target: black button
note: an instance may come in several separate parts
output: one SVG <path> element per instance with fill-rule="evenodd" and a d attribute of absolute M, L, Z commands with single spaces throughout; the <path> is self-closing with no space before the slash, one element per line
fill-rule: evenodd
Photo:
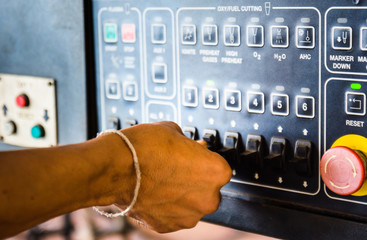
<path fill-rule="evenodd" d="M 251 47 L 263 47 L 264 43 L 264 30 L 263 26 L 257 25 L 252 25 L 247 27 L 247 45 Z"/>
<path fill-rule="evenodd" d="M 211 89 L 205 88 L 207 89 L 203 89 L 204 106 L 205 108 L 214 109 L 218 109 L 219 107 L 219 90 L 217 89 Z"/>
<path fill-rule="evenodd" d="M 240 111 L 241 109 L 241 92 L 237 90 L 225 90 L 225 109 L 231 111 Z"/>
<path fill-rule="evenodd" d="M 297 26 L 296 29 L 296 44 L 297 48 L 310 49 L 314 48 L 315 44 L 315 28 L 311 26 Z"/>
<path fill-rule="evenodd" d="M 225 33 L 224 44 L 227 46 L 239 46 L 240 44 L 240 26 L 236 25 L 225 25 L 224 28 L 224 35 Z"/>
<path fill-rule="evenodd" d="M 247 92 L 247 107 L 248 112 L 253 113 L 264 113 L 264 94 L 259 92 Z"/>
<path fill-rule="evenodd" d="M 345 103 L 346 107 L 345 108 L 346 114 L 351 115 L 353 115 L 364 116 L 366 111 L 366 96 L 364 93 L 352 92 L 346 92 Z"/>
<path fill-rule="evenodd" d="M 165 44 L 166 42 L 166 26 L 163 24 L 153 24 L 151 28 L 151 33 L 152 37 L 151 39 L 153 44 Z"/>
<path fill-rule="evenodd" d="M 187 86 L 183 87 L 183 105 L 189 107 L 197 107 L 198 105 L 198 89 L 195 87 L 194 87 Z"/>
<path fill-rule="evenodd" d="M 271 29 L 272 38 L 271 39 L 271 46 L 273 47 L 280 48 L 284 48 L 288 47 L 289 43 L 289 38 L 288 27 L 286 26 L 272 26 Z"/>
<path fill-rule="evenodd" d="M 196 26 L 191 24 L 185 24 L 181 26 L 181 43 L 185 45 L 195 45 L 196 43 Z"/>
<path fill-rule="evenodd" d="M 203 45 L 217 45 L 218 43 L 218 35 L 217 26 L 215 25 L 203 25 L 202 30 L 202 35 Z"/>
<path fill-rule="evenodd" d="M 278 115 L 285 116 L 289 115 L 289 99 L 288 95 L 282 94 L 273 94 L 271 95 L 272 107 L 272 114 L 274 115 Z"/>
<path fill-rule="evenodd" d="M 315 100 L 313 97 L 307 96 L 298 96 L 297 95 L 296 100 L 297 105 L 296 112 L 297 117 L 304 118 L 314 118 L 315 114 Z"/>
<path fill-rule="evenodd" d="M 332 48 L 336 50 L 350 50 L 352 47 L 352 28 L 350 27 L 333 27 L 332 30 Z"/>

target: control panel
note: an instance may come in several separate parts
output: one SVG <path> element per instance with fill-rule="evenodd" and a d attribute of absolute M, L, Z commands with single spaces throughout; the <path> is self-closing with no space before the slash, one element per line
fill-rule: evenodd
<path fill-rule="evenodd" d="M 5 74 L 0 74 L 0 105 L 1 109 L 0 126 L 0 138 L 3 143 L 25 147 L 45 147 L 56 146 L 57 142 L 57 125 L 56 112 L 55 79 L 37 77 Z"/>
<path fill-rule="evenodd" d="M 209 149 L 222 155 L 232 167 L 233 175 L 231 182 L 222 191 L 234 197 L 247 199 L 252 197 L 280 205 L 289 205 L 296 208 L 331 214 L 342 213 L 345 218 L 367 222 L 367 197 L 355 193 L 363 186 L 365 175 L 357 173 L 359 180 L 354 179 L 353 171 L 365 169 L 364 152 L 347 145 L 345 141 L 330 153 L 326 152 L 341 137 L 351 134 L 365 136 L 366 97 L 367 51 L 367 7 L 358 1 L 342 1 L 338 7 L 334 2 L 308 0 L 301 3 L 292 1 L 140 1 L 109 1 L 93 0 L 93 23 L 96 59 L 99 129 L 126 127 L 141 123 L 165 120 L 177 122 L 186 136 L 195 140 L 201 139 L 207 141 Z M 338 185 L 350 171 L 356 191 L 336 191 L 348 185 Z M 355 160 L 338 160 L 339 155 Z M 359 141 L 352 136 L 348 141 Z M 321 158 L 325 152 L 329 157 Z"/>

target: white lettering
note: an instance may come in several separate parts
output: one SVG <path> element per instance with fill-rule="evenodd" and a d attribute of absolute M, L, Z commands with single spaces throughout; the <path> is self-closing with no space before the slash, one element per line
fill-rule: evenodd
<path fill-rule="evenodd" d="M 238 52 L 236 51 L 226 51 L 226 56 L 237 57 L 238 56 Z"/>
<path fill-rule="evenodd" d="M 330 61 L 345 62 L 354 62 L 354 56 L 350 56 L 336 55 L 330 55 L 329 57 Z"/>
<path fill-rule="evenodd" d="M 367 57 L 365 56 L 358 56 L 358 62 L 367 62 Z"/>
<path fill-rule="evenodd" d="M 351 64 L 344 63 L 346 64 L 338 63 L 333 63 L 333 69 L 343 69 L 350 70 L 351 68 Z"/>
<path fill-rule="evenodd" d="M 243 59 L 241 58 L 234 58 L 226 57 L 222 57 L 221 60 L 222 63 L 237 64 L 242 64 Z"/>
<path fill-rule="evenodd" d="M 196 55 L 196 49 L 182 49 L 181 53 L 184 55 Z"/>
<path fill-rule="evenodd" d="M 311 60 L 311 54 L 300 54 L 300 55 L 299 59 L 304 60 Z"/>
<path fill-rule="evenodd" d="M 360 127 L 360 128 L 364 127 L 364 121 L 347 120 L 346 120 L 346 126 L 356 127 Z"/>
<path fill-rule="evenodd" d="M 134 52 L 135 51 L 135 47 L 131 46 L 124 46 L 124 52 Z"/>
<path fill-rule="evenodd" d="M 219 56 L 220 52 L 220 50 L 207 50 L 201 49 L 199 52 L 200 55 L 216 56 Z"/>
<path fill-rule="evenodd" d="M 218 58 L 216 57 L 209 57 L 203 56 L 202 59 L 203 62 L 213 63 L 217 63 L 218 62 Z"/>

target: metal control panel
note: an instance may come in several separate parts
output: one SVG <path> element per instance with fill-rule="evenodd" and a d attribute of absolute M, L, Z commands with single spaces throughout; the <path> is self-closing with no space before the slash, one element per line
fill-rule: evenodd
<path fill-rule="evenodd" d="M 367 222 L 367 197 L 341 196 L 331 193 L 323 184 L 320 177 L 319 164 L 322 154 L 341 136 L 351 133 L 367 136 L 366 127 L 367 22 L 367 3 L 354 1 L 263 1 L 109 1 L 93 0 L 93 20 L 99 129 L 126 127 L 141 123 L 168 120 L 178 122 L 188 138 L 205 140 L 211 150 L 219 153 L 228 161 L 234 171 L 231 183 L 224 187 L 223 193 L 231 198 L 262 202 L 362 222 Z M 241 228 L 241 224 L 233 224 L 232 220 L 215 219 L 217 223 Z"/>

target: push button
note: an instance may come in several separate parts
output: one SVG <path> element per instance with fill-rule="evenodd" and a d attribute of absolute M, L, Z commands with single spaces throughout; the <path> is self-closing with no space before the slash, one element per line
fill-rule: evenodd
<path fill-rule="evenodd" d="M 189 107 L 197 107 L 198 105 L 198 91 L 197 87 L 188 86 L 184 86 L 183 89 L 183 105 Z"/>
<path fill-rule="evenodd" d="M 192 24 L 185 24 L 181 25 L 181 43 L 184 45 L 195 45 L 196 43 L 196 26 Z"/>
<path fill-rule="evenodd" d="M 151 27 L 151 40 L 153 44 L 165 44 L 166 42 L 166 25 L 162 24 L 152 24 Z"/>
<path fill-rule="evenodd" d="M 360 49 L 363 51 L 367 51 L 367 27 L 362 27 L 360 30 Z"/>
<path fill-rule="evenodd" d="M 225 25 L 224 28 L 224 42 L 225 46 L 239 46 L 240 44 L 240 26 L 236 25 Z"/>
<path fill-rule="evenodd" d="M 348 50 L 352 49 L 352 28 L 350 27 L 333 27 L 332 30 L 332 48 L 336 50 Z"/>
<path fill-rule="evenodd" d="M 164 63 L 154 63 L 152 66 L 152 78 L 154 83 L 167 83 L 167 65 Z"/>
<path fill-rule="evenodd" d="M 217 45 L 218 43 L 218 33 L 217 26 L 215 25 L 203 25 L 202 28 L 202 41 L 203 45 Z"/>
<path fill-rule="evenodd" d="M 313 97 L 307 96 L 296 96 L 296 113 L 297 117 L 304 118 L 314 118 L 315 114 L 315 100 Z"/>
<path fill-rule="evenodd" d="M 251 26 L 247 26 L 247 45 L 250 47 L 263 47 L 264 45 L 264 30 L 263 26 L 259 25 L 249 25 Z"/>
<path fill-rule="evenodd" d="M 225 109 L 231 111 L 241 111 L 241 92 L 238 90 L 232 90 L 226 89 L 225 92 Z"/>
<path fill-rule="evenodd" d="M 264 100 L 264 94 L 260 92 L 247 92 L 247 108 L 248 112 L 253 113 L 264 113 L 265 110 L 264 105 L 265 105 Z"/>
<path fill-rule="evenodd" d="M 262 169 L 263 167 L 264 155 L 264 141 L 262 135 L 250 134 L 247 136 L 246 145 L 246 151 L 242 153 L 241 154 L 242 162 L 244 162 L 245 166 L 250 168 L 251 169 L 255 168 L 256 169 Z"/>
<path fill-rule="evenodd" d="M 366 112 L 366 96 L 364 93 L 352 92 L 346 92 L 345 97 L 345 110 L 346 114 L 351 115 L 364 116 Z"/>
<path fill-rule="evenodd" d="M 287 26 L 272 26 L 271 29 L 271 46 L 274 48 L 287 48 L 289 45 L 289 30 Z"/>
<path fill-rule="evenodd" d="M 106 83 L 106 94 L 107 98 L 112 99 L 120 99 L 121 97 L 121 91 L 120 82 L 116 80 L 107 80 Z"/>
<path fill-rule="evenodd" d="M 313 49 L 315 46 L 315 28 L 311 26 L 297 26 L 296 29 L 296 44 L 297 48 L 308 49 Z"/>
<path fill-rule="evenodd" d="M 218 109 L 219 107 L 219 91 L 218 89 L 208 88 L 204 88 L 203 91 L 203 104 L 205 108 L 212 109 Z"/>
<path fill-rule="evenodd" d="M 136 41 L 136 28 L 135 24 L 122 24 L 121 30 L 122 34 L 122 42 L 127 43 L 135 43 Z"/>
<path fill-rule="evenodd" d="M 312 175 L 311 162 L 312 164 L 311 158 L 312 148 L 312 144 L 310 141 L 306 140 L 297 140 L 295 145 L 294 156 L 294 161 L 296 164 L 296 171 L 299 175 L 306 176 L 310 176 Z"/>
<path fill-rule="evenodd" d="M 271 140 L 269 154 L 266 158 L 274 168 L 280 170 L 285 171 L 286 169 L 286 147 L 287 143 L 285 138 L 277 137 L 272 137 Z"/>
<path fill-rule="evenodd" d="M 118 40 L 117 28 L 117 24 L 113 23 L 105 23 L 104 26 L 104 41 L 107 43 L 116 43 Z"/>
<path fill-rule="evenodd" d="M 124 100 L 129 101 L 137 101 L 139 97 L 138 96 L 138 91 L 137 89 L 138 87 L 136 82 L 132 82 L 128 81 L 123 83 L 123 96 Z"/>
<path fill-rule="evenodd" d="M 21 108 L 23 108 L 29 106 L 30 101 L 29 100 L 28 96 L 25 94 L 20 94 L 22 95 L 18 95 L 16 98 L 16 105 Z"/>
<path fill-rule="evenodd" d="M 272 109 L 271 107 L 272 113 L 273 115 L 288 116 L 289 114 L 289 96 L 285 94 L 280 94 L 272 93 L 271 96 L 271 103 Z"/>
<path fill-rule="evenodd" d="M 31 130 L 31 134 L 33 138 L 37 139 L 41 138 L 45 136 L 45 131 L 43 127 L 44 126 L 38 125 L 34 125 L 36 126 L 33 126 Z"/>

